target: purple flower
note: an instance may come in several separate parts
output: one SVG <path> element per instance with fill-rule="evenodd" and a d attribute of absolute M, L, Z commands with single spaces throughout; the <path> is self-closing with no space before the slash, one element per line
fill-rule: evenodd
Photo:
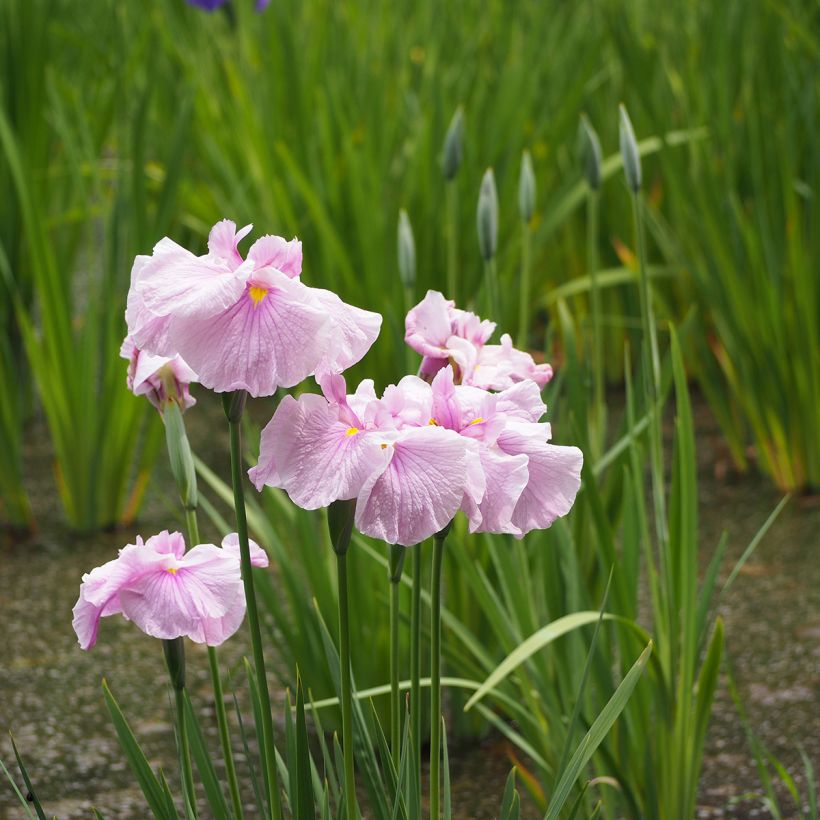
<path fill-rule="evenodd" d="M 197 401 L 189 394 L 189 384 L 197 380 L 197 376 L 179 355 L 172 358 L 151 355 L 138 349 L 131 337 L 127 336 L 121 346 L 120 355 L 129 361 L 127 380 L 128 389 L 138 396 L 145 395 L 154 407 L 161 412 L 168 401 L 175 401 L 183 411 L 194 405 Z"/>
<path fill-rule="evenodd" d="M 244 389 L 252 396 L 272 395 L 279 386 L 291 387 L 310 375 L 338 372 L 358 361 L 370 347 L 381 329 L 381 315 L 347 305 L 331 291 L 306 287 L 301 281 L 302 250 L 300 241 L 267 235 L 254 242 L 244 260 L 238 250 L 238 243 L 252 229 L 249 225 L 237 232 L 234 223 L 225 219 L 214 226 L 208 240 L 209 253 L 199 258 L 166 237 L 155 246 L 152 257 L 137 256 L 133 267 L 126 315 L 129 331 L 138 347 L 160 357 L 181 356 L 197 372 L 200 383 L 218 393 Z"/>
<path fill-rule="evenodd" d="M 225 537 L 220 548 L 210 544 L 201 544 L 186 552 L 185 541 L 181 533 L 164 531 L 143 542 L 141 537 L 121 550 L 117 558 L 83 575 L 79 598 L 73 609 L 73 625 L 81 647 L 87 650 L 96 644 L 100 618 L 120 613 L 147 634 L 165 640 L 186 636 L 197 642 L 215 646 L 221 644 L 239 628 L 245 613 L 244 587 L 241 579 L 238 540 L 236 534 Z M 251 560 L 254 566 L 267 566 L 267 556 L 259 546 L 251 541 Z"/>
<path fill-rule="evenodd" d="M 229 0 L 187 0 L 188 3 L 210 12 L 226 4 Z"/>
<path fill-rule="evenodd" d="M 443 529 L 460 509 L 469 516 L 471 531 L 506 532 L 519 536 L 532 529 L 548 527 L 556 517 L 568 513 L 579 487 L 582 455 L 578 448 L 549 445 L 550 425 L 537 422 L 545 411 L 537 384 L 527 379 L 496 395 L 476 387 L 455 385 L 451 366 L 437 373 L 432 384 L 409 375 L 377 397 L 371 380 L 363 382 L 353 395 L 346 395 L 344 378 L 336 375 L 321 380 L 323 395 L 307 394 L 297 399 L 285 397 L 262 435 L 259 463 L 248 472 L 258 490 L 265 484 L 285 489 L 295 504 L 308 509 L 323 507 L 336 500 L 356 499 L 355 525 L 362 532 L 390 543 L 413 545 Z"/>
<path fill-rule="evenodd" d="M 552 377 L 553 371 L 549 364 L 536 364 L 529 354 L 514 348 L 509 334 L 502 336 L 500 345 L 485 344 L 495 330 L 495 323 L 481 319 L 475 314 L 455 308 L 454 303 L 436 291 L 428 291 L 424 299 L 408 312 L 405 323 L 406 330 L 405 341 L 414 350 L 423 356 L 420 375 L 428 381 L 449 363 L 454 366 L 456 380 L 462 384 L 475 386 L 490 390 L 502 390 L 526 379 L 532 379 L 542 388 Z"/>

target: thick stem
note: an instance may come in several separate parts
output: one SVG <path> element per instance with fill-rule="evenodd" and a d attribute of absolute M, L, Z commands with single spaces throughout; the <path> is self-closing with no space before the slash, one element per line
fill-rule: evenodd
<path fill-rule="evenodd" d="M 400 764 L 401 744 L 401 707 L 399 685 L 399 625 L 400 585 L 405 553 L 404 547 L 397 545 L 390 545 L 390 612 L 389 617 L 390 639 L 390 673 L 391 695 L 390 707 L 391 721 L 391 755 L 397 772 Z"/>
<path fill-rule="evenodd" d="M 445 182 L 447 248 L 447 284 L 448 290 L 446 298 L 457 302 L 458 236 L 458 202 L 455 178 Z"/>
<path fill-rule="evenodd" d="M 445 539 L 450 525 L 434 537 L 431 585 L 431 717 L 430 750 L 430 819 L 437 820 L 440 816 L 440 774 L 441 716 L 441 688 L 440 684 L 441 672 L 441 580 Z"/>
<path fill-rule="evenodd" d="M 421 555 L 422 545 L 418 544 L 413 550 L 413 579 L 411 605 L 410 636 L 410 670 L 411 686 L 410 715 L 415 757 L 415 767 L 416 781 L 420 782 L 421 711 L 420 694 L 420 623 L 421 601 L 421 582 L 422 568 Z"/>
<path fill-rule="evenodd" d="M 527 350 L 529 338 L 529 321 L 531 309 L 530 300 L 531 237 L 529 221 L 522 223 L 522 252 L 521 271 L 519 317 L 518 347 L 523 350 Z"/>
<path fill-rule="evenodd" d="M 251 636 L 252 652 L 262 715 L 261 752 L 266 787 L 274 820 L 281 820 L 282 815 L 275 755 L 272 714 L 263 653 L 261 632 L 253 581 L 242 478 L 241 441 L 241 420 L 243 405 L 242 397 L 235 394 L 223 394 L 223 403 L 229 423 L 232 479 L 237 530 L 239 538 L 241 571 L 245 592 L 249 627 Z"/>
<path fill-rule="evenodd" d="M 349 599 L 347 573 L 347 549 L 341 552 L 337 551 L 337 567 L 339 610 L 339 641 L 343 747 L 346 815 L 348 820 L 357 820 L 352 720 L 352 691 L 349 642 Z"/>
<path fill-rule="evenodd" d="M 633 193 L 632 198 L 639 266 L 640 296 L 644 342 L 646 396 L 650 422 L 650 453 L 654 508 L 654 516 L 661 560 L 665 560 L 665 546 L 667 542 L 664 488 L 664 472 L 662 442 L 661 409 L 659 405 L 661 386 L 660 361 L 651 289 L 649 279 L 641 211 L 638 193 Z"/>
<path fill-rule="evenodd" d="M 594 437 L 598 456 L 602 455 L 605 444 L 605 421 L 606 417 L 605 396 L 605 380 L 603 353 L 603 332 L 601 310 L 601 297 L 598 276 L 598 256 L 597 252 L 598 230 L 598 191 L 590 189 L 587 198 L 587 265 L 591 281 L 591 298 L 593 335 L 593 366 L 594 370 L 593 381 L 594 386 L 593 403 L 593 411 L 595 424 Z"/>
<path fill-rule="evenodd" d="M 177 717 L 177 730 L 182 771 L 181 770 L 182 784 L 189 804 L 196 817 L 196 806 L 193 775 L 184 706 L 185 674 L 185 664 L 184 643 L 182 637 L 169 640 L 163 640 L 163 649 L 170 680 L 174 692 Z"/>

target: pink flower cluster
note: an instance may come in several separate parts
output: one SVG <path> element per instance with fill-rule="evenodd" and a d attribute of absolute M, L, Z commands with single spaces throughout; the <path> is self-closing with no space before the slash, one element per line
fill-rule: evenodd
<path fill-rule="evenodd" d="M 100 618 L 120 613 L 150 636 L 167 640 L 187 636 L 196 642 L 216 646 L 235 633 L 243 621 L 246 605 L 243 583 L 241 579 L 238 535 L 232 533 L 223 540 L 221 548 L 211 544 L 200 544 L 187 552 L 183 535 L 164 531 L 143 542 L 142 537 L 120 550 L 118 557 L 84 575 L 78 600 L 73 609 L 73 626 L 82 649 L 89 649 L 96 643 Z M 254 566 L 268 566 L 267 554 L 256 544 L 251 541 L 251 561 Z"/>
<path fill-rule="evenodd" d="M 453 368 L 445 365 L 430 382 L 409 375 L 377 397 L 372 380 L 364 380 L 352 395 L 347 395 L 345 381 L 340 375 L 321 379 L 322 395 L 306 394 L 297 399 L 285 397 L 262 435 L 259 463 L 248 473 L 258 490 L 267 485 L 284 489 L 297 505 L 311 510 L 340 499 L 356 499 L 356 527 L 362 532 L 390 543 L 414 545 L 444 528 L 460 509 L 468 515 L 471 531 L 504 532 L 519 536 L 535 528 L 544 528 L 569 511 L 579 487 L 582 455 L 578 448 L 550 445 L 550 426 L 539 421 L 545 411 L 538 385 L 527 378 L 496 394 L 470 385 L 455 385 Z"/>
<path fill-rule="evenodd" d="M 161 412 L 168 401 L 175 401 L 183 411 L 196 404 L 196 399 L 190 395 L 189 384 L 197 380 L 197 376 L 180 356 L 164 357 L 152 355 L 138 349 L 131 336 L 127 336 L 121 346 L 120 355 L 128 360 L 127 385 L 129 390 L 137 396 L 146 396 L 153 406 Z"/>
<path fill-rule="evenodd" d="M 196 256 L 166 237 L 156 245 L 152 256 L 137 256 L 132 271 L 126 314 L 128 330 L 138 348 L 160 357 L 182 356 L 204 386 L 217 392 L 245 390 L 252 396 L 272 395 L 279 386 L 291 387 L 312 374 L 339 372 L 359 360 L 379 335 L 381 315 L 347 305 L 333 292 L 305 286 L 301 281 L 302 243 L 267 234 L 254 242 L 244 260 L 237 246 L 253 227 L 249 225 L 237 232 L 235 224 L 225 219 L 211 228 L 206 255 Z"/>
<path fill-rule="evenodd" d="M 490 390 L 502 390 L 529 378 L 542 388 L 552 377 L 554 372 L 549 364 L 536 364 L 531 355 L 514 348 L 509 334 L 502 335 L 500 345 L 486 345 L 496 326 L 494 322 L 480 319 L 476 314 L 456 308 L 453 301 L 446 300 L 440 292 L 430 290 L 422 301 L 408 312 L 405 323 L 405 341 L 414 350 L 423 356 L 420 375 L 428 380 L 449 363 L 455 368 L 456 380 L 462 384 Z"/>

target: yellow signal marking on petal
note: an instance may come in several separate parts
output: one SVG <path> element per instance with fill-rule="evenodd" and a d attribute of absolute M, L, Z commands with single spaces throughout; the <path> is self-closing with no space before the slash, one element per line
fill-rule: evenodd
<path fill-rule="evenodd" d="M 177 568 L 171 567 L 169 568 L 167 568 L 166 571 L 171 574 L 177 574 Z"/>
<path fill-rule="evenodd" d="M 345 435 L 349 437 L 353 436 L 360 432 L 358 428 L 354 427 L 349 427 L 346 431 Z"/>
<path fill-rule="evenodd" d="M 429 423 L 428 421 L 428 426 L 439 426 L 438 422 L 433 418 L 430 418 Z"/>
<path fill-rule="evenodd" d="M 268 292 L 267 290 L 261 287 L 255 286 L 251 286 L 249 289 L 249 294 L 255 306 L 256 306 L 264 299 Z"/>
<path fill-rule="evenodd" d="M 380 445 L 381 449 L 386 449 L 388 445 L 385 443 L 383 443 Z"/>
<path fill-rule="evenodd" d="M 477 417 L 477 418 L 471 421 L 468 426 L 478 424 L 483 422 L 484 421 L 482 417 Z"/>

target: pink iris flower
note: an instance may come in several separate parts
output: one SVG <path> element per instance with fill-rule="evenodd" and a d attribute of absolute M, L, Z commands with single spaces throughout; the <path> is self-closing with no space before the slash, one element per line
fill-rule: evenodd
<path fill-rule="evenodd" d="M 541 388 L 553 377 L 553 370 L 549 364 L 536 364 L 530 354 L 514 348 L 509 334 L 502 335 L 500 345 L 488 345 L 487 342 L 495 329 L 495 323 L 481 319 L 475 314 L 455 308 L 453 301 L 445 299 L 439 291 L 428 291 L 424 299 L 407 313 L 405 341 L 414 350 L 423 356 L 420 374 L 426 380 L 430 380 L 449 363 L 455 368 L 457 382 L 490 390 L 502 390 L 529 378 Z"/>
<path fill-rule="evenodd" d="M 545 409 L 535 382 L 522 382 L 497 395 L 475 387 L 454 385 L 452 367 L 445 367 L 430 383 L 410 375 L 377 397 L 370 380 L 363 382 L 353 395 L 346 395 L 344 378 L 335 375 L 321 380 L 323 395 L 307 394 L 297 399 L 285 397 L 262 435 L 259 463 L 248 472 L 257 489 L 267 485 L 284 489 L 296 504 L 307 509 L 321 508 L 336 500 L 356 499 L 355 525 L 362 532 L 390 543 L 413 545 L 443 529 L 460 509 L 469 516 L 471 531 L 510 532 L 518 536 L 532 529 L 546 527 L 570 510 L 580 484 L 581 452 L 577 448 L 548 445 L 549 425 L 536 423 Z"/>
<path fill-rule="evenodd" d="M 137 348 L 131 336 L 127 336 L 121 346 L 120 355 L 128 360 L 127 385 L 129 390 L 137 396 L 146 396 L 153 406 L 161 412 L 168 401 L 176 401 L 183 411 L 194 405 L 197 401 L 189 393 L 189 383 L 197 381 L 197 376 L 180 356 L 171 358 L 151 355 Z"/>
<path fill-rule="evenodd" d="M 196 256 L 166 237 L 155 246 L 152 256 L 138 256 L 133 265 L 126 315 L 129 332 L 138 348 L 163 357 L 181 356 L 195 370 L 202 385 L 219 393 L 245 389 L 252 396 L 272 395 L 278 387 L 291 387 L 310 375 L 338 372 L 360 360 L 378 335 L 382 316 L 347 305 L 331 291 L 307 287 L 301 281 L 302 253 L 301 242 L 268 235 L 254 241 L 244 260 L 237 247 L 252 225 L 237 231 L 234 223 L 224 219 L 210 230 L 207 255 Z"/>
<path fill-rule="evenodd" d="M 240 569 L 238 537 L 235 533 L 224 538 L 221 548 L 211 544 L 199 544 L 187 552 L 183 535 L 164 531 L 143 542 L 141 536 L 121 550 L 117 558 L 83 575 L 79 598 L 73 609 L 73 625 L 81 647 L 86 650 L 94 646 L 97 640 L 100 618 L 120 613 L 150 636 L 166 640 L 186 636 L 195 642 L 218 646 L 237 631 L 244 617 L 246 603 Z M 251 561 L 254 566 L 268 566 L 267 554 L 256 544 L 251 541 Z"/>

